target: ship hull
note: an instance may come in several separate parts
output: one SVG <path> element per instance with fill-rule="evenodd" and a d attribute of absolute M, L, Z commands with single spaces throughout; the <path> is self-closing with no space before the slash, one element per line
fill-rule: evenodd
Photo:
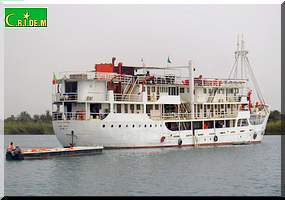
<path fill-rule="evenodd" d="M 69 146 L 72 142 L 77 146 L 93 146 L 102 145 L 105 149 L 116 148 L 150 148 L 169 147 L 192 146 L 205 146 L 230 145 L 260 143 L 262 140 L 264 135 L 267 119 L 261 125 L 251 125 L 244 127 L 235 127 L 225 128 L 207 129 L 195 130 L 193 136 L 193 130 L 175 131 L 168 130 L 165 125 L 165 121 L 151 120 L 146 114 L 110 114 L 103 120 L 63 120 L 53 121 L 53 127 L 58 140 L 64 146 Z M 73 136 L 70 134 L 73 130 Z"/>

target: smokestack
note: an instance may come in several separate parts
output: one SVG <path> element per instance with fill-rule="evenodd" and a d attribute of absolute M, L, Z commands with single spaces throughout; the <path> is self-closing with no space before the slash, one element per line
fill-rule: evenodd
<path fill-rule="evenodd" d="M 116 57 L 112 57 L 112 62 L 113 68 L 115 65 L 115 63 Z"/>
<path fill-rule="evenodd" d="M 119 62 L 118 65 L 118 73 L 121 74 L 122 74 L 122 67 L 123 63 L 121 62 Z"/>

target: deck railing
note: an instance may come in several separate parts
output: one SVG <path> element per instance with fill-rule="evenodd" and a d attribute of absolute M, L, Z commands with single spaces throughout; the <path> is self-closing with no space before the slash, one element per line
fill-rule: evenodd
<path fill-rule="evenodd" d="M 142 93 L 141 95 L 131 94 L 114 94 L 114 101 L 120 101 L 135 102 L 142 102 Z"/>
<path fill-rule="evenodd" d="M 56 102 L 63 101 L 77 101 L 78 99 L 78 94 L 76 93 L 57 93 L 53 95 L 53 101 L 58 101 Z"/>
<path fill-rule="evenodd" d="M 78 111 L 79 112 L 53 112 L 52 114 L 52 118 L 54 121 L 61 120 L 83 120 L 94 119 L 98 119 L 102 120 L 102 119 L 106 118 L 109 113 L 97 113 L 91 112 L 87 114 L 86 112 L 82 112 Z"/>
<path fill-rule="evenodd" d="M 148 114 L 152 119 L 157 120 L 162 120 L 160 119 L 169 120 L 179 120 L 177 119 L 183 120 L 200 119 L 204 119 L 223 118 L 233 118 L 237 117 L 238 112 L 236 111 L 234 112 L 230 112 L 226 113 L 222 112 L 206 113 L 195 113 L 193 117 L 194 118 L 192 118 L 190 113 L 162 113 L 159 115 L 151 115 L 150 113 Z"/>

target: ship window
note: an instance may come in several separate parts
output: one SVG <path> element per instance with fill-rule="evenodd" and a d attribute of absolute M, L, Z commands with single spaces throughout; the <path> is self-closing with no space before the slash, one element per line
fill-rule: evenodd
<path fill-rule="evenodd" d="M 113 125 L 110 126 L 113 128 Z"/>
<path fill-rule="evenodd" d="M 65 93 L 77 93 L 77 81 L 65 81 Z"/>
<path fill-rule="evenodd" d="M 204 125 L 203 128 L 206 129 L 210 129 L 214 128 L 214 121 L 204 121 Z"/>
<path fill-rule="evenodd" d="M 235 120 L 226 120 L 226 127 L 234 127 L 235 125 Z"/>
<path fill-rule="evenodd" d="M 151 127 L 152 127 L 151 123 L 150 126 Z"/>
<path fill-rule="evenodd" d="M 181 123 L 177 122 L 166 122 L 165 124 L 168 129 L 172 131 L 187 130 L 191 130 L 191 122 L 179 122 Z M 179 127 L 180 125 L 180 129 Z"/>
<path fill-rule="evenodd" d="M 132 127 L 134 128 L 135 126 L 133 123 Z"/>
<path fill-rule="evenodd" d="M 103 124 L 102 127 L 105 128 L 105 124 Z"/>
<path fill-rule="evenodd" d="M 120 128 L 121 128 L 121 125 L 117 126 Z"/>
<path fill-rule="evenodd" d="M 142 125 L 139 125 L 139 129 L 141 126 Z"/>
<path fill-rule="evenodd" d="M 134 104 L 130 104 L 130 107 L 131 113 L 134 113 Z"/>
<path fill-rule="evenodd" d="M 121 104 L 117 104 L 117 113 L 121 113 Z"/>
<path fill-rule="evenodd" d="M 151 111 L 153 109 L 153 105 L 146 105 L 146 113 L 150 113 L 150 109 Z"/>
<path fill-rule="evenodd" d="M 128 105 L 126 104 L 124 105 L 125 113 L 128 113 Z"/>
<path fill-rule="evenodd" d="M 128 127 L 128 125 L 125 126 Z"/>
<path fill-rule="evenodd" d="M 159 110 L 159 105 L 157 103 L 155 106 L 155 110 Z"/>
<path fill-rule="evenodd" d="M 193 122 L 193 128 L 196 129 L 202 129 L 203 128 L 203 124 L 202 121 L 197 121 Z"/>
<path fill-rule="evenodd" d="M 215 128 L 224 128 L 225 127 L 225 123 L 224 120 L 217 120 L 215 123 Z"/>
<path fill-rule="evenodd" d="M 145 123 L 144 127 L 146 128 L 147 126 Z"/>
<path fill-rule="evenodd" d="M 238 126 L 248 126 L 248 120 L 246 119 L 239 119 L 238 122 Z"/>
<path fill-rule="evenodd" d="M 140 110 L 140 104 L 137 104 L 136 107 L 137 110 Z"/>
<path fill-rule="evenodd" d="M 157 127 L 157 124 L 155 124 L 155 127 Z"/>
<path fill-rule="evenodd" d="M 185 91 L 185 89 L 184 88 L 180 88 L 180 93 L 184 93 Z"/>
<path fill-rule="evenodd" d="M 162 127 L 161 123 L 160 126 L 161 127 Z"/>

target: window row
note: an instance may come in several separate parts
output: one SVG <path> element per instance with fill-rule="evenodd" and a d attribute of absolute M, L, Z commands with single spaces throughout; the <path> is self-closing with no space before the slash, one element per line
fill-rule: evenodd
<path fill-rule="evenodd" d="M 153 128 L 162 127 L 162 125 L 154 124 L 155 125 L 151 124 L 147 125 L 148 124 L 140 125 L 142 124 L 136 125 L 134 124 L 129 126 L 128 124 L 126 125 L 122 125 L 120 124 L 116 126 L 119 128 L 126 127 L 126 128 L 130 127 L 131 128 L 139 128 L 143 127 L 146 128 L 148 127 Z M 112 128 L 116 127 L 112 124 L 109 126 Z M 102 128 L 104 128 L 107 126 L 104 124 L 103 123 Z"/>
<path fill-rule="evenodd" d="M 235 94 L 239 93 L 239 88 L 226 88 L 228 89 L 220 88 L 219 89 L 213 88 L 203 88 L 203 90 L 204 94 L 208 93 L 210 94 L 215 93 L 220 94 L 224 94 L 226 92 L 228 94 Z"/>

